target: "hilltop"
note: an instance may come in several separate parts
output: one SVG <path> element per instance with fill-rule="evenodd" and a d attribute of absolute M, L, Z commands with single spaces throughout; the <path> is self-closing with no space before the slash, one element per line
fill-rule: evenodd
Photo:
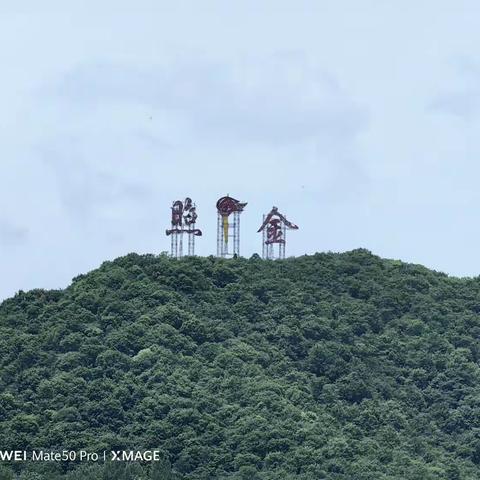
<path fill-rule="evenodd" d="M 87 449 L 91 451 L 158 448 L 164 457 L 151 472 L 148 464 L 6 464 L 0 468 L 0 480 L 13 478 L 13 470 L 24 480 L 89 479 L 228 479 L 455 480 L 480 478 L 480 280 L 452 278 L 418 265 L 383 259 L 361 249 L 341 254 L 323 253 L 280 261 L 264 261 L 257 257 L 228 260 L 196 257 L 177 260 L 164 256 L 128 254 L 76 278 L 66 290 L 21 292 L 0 304 L 0 449 Z"/>

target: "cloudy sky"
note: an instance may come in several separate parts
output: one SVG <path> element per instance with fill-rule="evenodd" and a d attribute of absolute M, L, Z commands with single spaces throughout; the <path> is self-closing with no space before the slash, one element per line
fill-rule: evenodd
<path fill-rule="evenodd" d="M 242 217 L 242 254 L 249 255 L 262 249 L 258 230 L 262 215 L 275 205 L 301 228 L 291 234 L 287 254 L 296 255 L 318 251 L 343 251 L 364 246 L 379 255 L 417 263 L 458 276 L 480 275 L 480 160 L 480 4 L 476 1 L 311 0 L 219 1 L 108 0 L 32 1 L 0 3 L 0 266 L 0 298 L 8 297 L 20 289 L 66 287 L 73 276 L 93 269 L 103 261 L 134 251 L 158 253 L 170 249 L 166 235 L 171 201 L 189 195 L 196 201 L 203 235 L 196 250 L 204 256 L 215 252 L 216 198 L 227 193 L 249 203 Z"/>

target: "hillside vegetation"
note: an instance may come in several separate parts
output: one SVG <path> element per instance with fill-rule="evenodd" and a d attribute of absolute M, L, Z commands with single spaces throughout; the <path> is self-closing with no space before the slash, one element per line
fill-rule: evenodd
<path fill-rule="evenodd" d="M 176 260 L 163 256 L 129 254 L 75 279 L 66 290 L 21 292 L 0 305 L 0 449 L 86 449 L 92 452 L 154 448 L 161 450 L 164 459 L 153 468 L 147 463 L 2 463 L 0 479 L 44 480 L 223 479 L 441 480 L 480 479 L 480 280 L 451 278 L 420 266 L 378 258 L 364 249 L 341 254 L 319 254 L 280 261 L 265 261 L 258 258 L 225 260 L 199 257 Z"/>

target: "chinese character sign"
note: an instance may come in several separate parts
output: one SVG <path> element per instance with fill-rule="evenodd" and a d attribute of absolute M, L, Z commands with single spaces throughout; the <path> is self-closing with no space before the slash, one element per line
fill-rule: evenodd
<path fill-rule="evenodd" d="M 176 233 L 184 233 L 182 232 L 193 234 L 196 236 L 201 236 L 202 234 L 201 230 L 194 228 L 198 216 L 196 212 L 196 207 L 190 198 L 187 197 L 184 202 L 178 200 L 174 202 L 172 207 L 171 226 L 172 228 L 166 231 L 167 236 Z"/>

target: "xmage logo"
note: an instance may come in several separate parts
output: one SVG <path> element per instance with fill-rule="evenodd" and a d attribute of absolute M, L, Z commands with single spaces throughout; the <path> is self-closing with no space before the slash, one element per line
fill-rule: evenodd
<path fill-rule="evenodd" d="M 145 462 L 160 461 L 162 457 L 159 450 L 134 451 L 132 450 L 126 451 L 120 450 L 118 451 L 111 451 L 111 461 L 143 461 Z"/>

